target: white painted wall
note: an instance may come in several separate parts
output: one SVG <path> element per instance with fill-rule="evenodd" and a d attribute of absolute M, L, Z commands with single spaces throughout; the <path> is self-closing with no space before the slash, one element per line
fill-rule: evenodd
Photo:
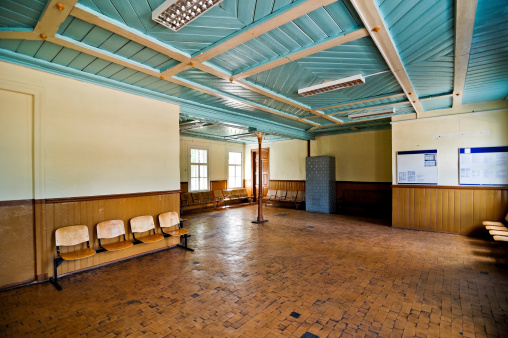
<path fill-rule="evenodd" d="M 0 200 L 20 200 L 33 198 L 33 152 L 32 148 L 33 108 L 33 99 L 32 95 L 5 90 L 0 89 Z"/>
<path fill-rule="evenodd" d="M 209 178 L 211 181 L 228 179 L 228 154 L 230 151 L 243 153 L 241 154 L 244 159 L 244 150 L 245 146 L 242 144 L 208 140 L 204 139 L 187 137 L 180 137 L 180 182 L 189 182 L 189 170 L 190 150 L 192 147 L 209 149 L 209 160 Z"/>
<path fill-rule="evenodd" d="M 457 115 L 398 122 L 392 124 L 392 169 L 393 182 L 396 182 L 396 151 L 438 149 L 438 184 L 446 186 L 457 186 L 459 177 L 458 170 L 458 153 L 460 147 L 508 146 L 508 109 L 499 111 Z M 470 136 L 475 133 L 487 135 Z"/>
<path fill-rule="evenodd" d="M 37 188 L 35 198 L 55 198 L 172 190 L 179 190 L 179 133 L 178 124 L 179 107 L 175 105 L 31 69 L 7 63 L 0 62 L 0 88 L 12 91 L 36 91 L 37 110 L 34 122 L 34 174 Z M 3 194 L 1 198 L 8 199 L 18 198 L 13 190 Z M 2 114 L 10 109 L 1 105 Z"/>

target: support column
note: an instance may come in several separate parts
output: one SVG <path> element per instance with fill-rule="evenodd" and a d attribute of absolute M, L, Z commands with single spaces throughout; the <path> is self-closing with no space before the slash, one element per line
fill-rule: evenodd
<path fill-rule="evenodd" d="M 268 222 L 268 220 L 264 220 L 263 216 L 262 207 L 263 188 L 262 185 L 262 159 L 261 155 L 262 147 L 262 140 L 266 133 L 257 131 L 255 133 L 258 139 L 258 179 L 259 177 L 258 184 L 258 213 L 257 220 L 251 222 L 258 224 Z"/>

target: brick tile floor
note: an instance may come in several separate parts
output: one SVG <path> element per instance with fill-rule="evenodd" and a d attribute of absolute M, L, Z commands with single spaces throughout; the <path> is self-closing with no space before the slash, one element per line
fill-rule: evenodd
<path fill-rule="evenodd" d="M 57 292 L 51 284 L 46 283 L 0 292 L 0 336 L 62 336 L 76 337 L 82 335 L 110 337 L 146 334 L 150 336 L 205 337 L 410 337 L 414 336 L 445 337 L 489 337 L 508 336 L 508 269 L 503 265 L 507 252 L 496 243 L 461 236 L 396 229 L 362 217 L 315 214 L 297 210 L 269 207 L 264 209 L 268 223 L 257 225 L 250 222 L 257 214 L 253 205 L 187 215 L 186 227 L 193 233 L 190 243 L 197 251 L 191 252 L 176 248 L 62 278 L 63 291 Z"/>

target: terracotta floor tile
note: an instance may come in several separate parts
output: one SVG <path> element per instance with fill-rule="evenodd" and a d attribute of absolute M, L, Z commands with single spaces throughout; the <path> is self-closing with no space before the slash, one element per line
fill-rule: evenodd
<path fill-rule="evenodd" d="M 269 207 L 264 209 L 268 223 L 261 225 L 251 224 L 256 216 L 256 205 L 186 215 L 186 226 L 193 235 L 188 243 L 197 250 L 190 252 L 175 248 L 62 278 L 63 291 L 57 292 L 49 282 L 0 292 L 0 335 L 10 337 L 31 336 L 72 337 L 82 335 L 108 337 L 147 336 L 190 337 L 299 337 L 308 332 L 323 337 L 360 337 L 464 336 L 489 337 L 506 336 L 508 331 L 508 273 L 506 267 L 496 265 L 496 259 L 486 259 L 487 254 L 505 250 L 494 243 L 461 236 L 390 228 L 378 220 L 352 216 L 316 214 L 298 210 Z M 289 315 L 294 312 L 299 314 L 298 319 Z"/>

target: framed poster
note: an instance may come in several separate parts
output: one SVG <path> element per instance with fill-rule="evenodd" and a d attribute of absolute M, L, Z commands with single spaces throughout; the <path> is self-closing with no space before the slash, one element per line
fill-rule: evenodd
<path fill-rule="evenodd" d="M 459 148 L 459 185 L 485 185 L 508 186 L 508 146 L 501 146 L 499 147 L 491 147 Z"/>
<path fill-rule="evenodd" d="M 402 151 L 397 152 L 397 184 L 421 184 L 438 185 L 437 149 L 432 150 Z"/>

